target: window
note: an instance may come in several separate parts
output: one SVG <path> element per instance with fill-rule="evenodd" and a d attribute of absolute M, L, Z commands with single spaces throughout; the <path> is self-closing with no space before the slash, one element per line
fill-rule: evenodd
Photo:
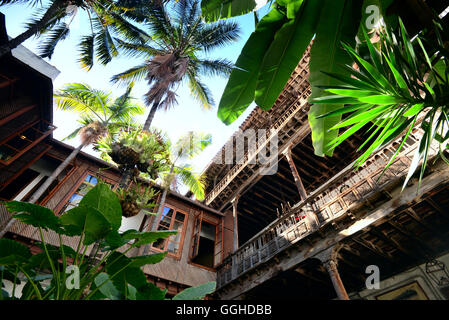
<path fill-rule="evenodd" d="M 153 243 L 152 247 L 158 250 L 164 251 L 168 251 L 169 253 L 178 257 L 180 256 L 182 249 L 182 243 L 184 231 L 186 223 L 187 214 L 169 206 L 165 206 L 160 218 L 157 230 L 176 230 L 179 232 L 175 235 L 173 235 L 166 239 L 160 239 L 154 243 Z"/>
<path fill-rule="evenodd" d="M 90 190 L 98 183 L 98 179 L 92 174 L 87 174 L 85 178 L 77 189 L 72 195 L 68 201 L 63 208 L 61 212 L 64 212 L 69 210 L 77 206 L 81 200 L 87 193 Z M 114 188 L 115 184 L 115 183 L 110 182 L 106 181 L 105 182 L 103 178 L 101 178 L 102 181 L 107 184 L 112 188 Z"/>
<path fill-rule="evenodd" d="M 222 236 L 223 227 L 222 223 L 218 224 L 211 223 L 205 219 L 202 211 L 195 220 L 192 241 L 191 262 L 209 268 L 213 268 L 221 263 L 223 247 Z"/>

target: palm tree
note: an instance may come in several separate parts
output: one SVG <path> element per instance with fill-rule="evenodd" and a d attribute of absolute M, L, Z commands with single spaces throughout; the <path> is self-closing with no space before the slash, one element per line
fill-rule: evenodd
<path fill-rule="evenodd" d="M 167 138 L 166 143 L 169 149 L 171 166 L 169 170 L 162 174 L 162 184 L 163 192 L 158 206 L 158 210 L 152 225 L 151 228 L 154 231 L 157 227 L 158 222 L 156 217 L 161 215 L 165 205 L 166 197 L 170 189 L 177 189 L 178 183 L 186 186 L 189 190 L 195 196 L 197 200 L 203 200 L 205 196 L 205 176 L 196 174 L 187 162 L 189 160 L 200 154 L 212 142 L 210 134 L 206 134 L 191 132 L 189 132 L 178 139 L 176 143 L 172 144 Z M 141 250 L 147 250 L 143 246 Z"/>
<path fill-rule="evenodd" d="M 96 142 L 100 137 L 107 135 L 112 135 L 122 127 L 130 124 L 134 125 L 133 116 L 144 113 L 144 107 L 132 101 L 131 92 L 133 85 L 131 83 L 123 95 L 113 100 L 110 93 L 95 89 L 86 84 L 80 83 L 71 83 L 65 85 L 61 90 L 57 91 L 54 95 L 56 107 L 61 110 L 74 112 L 81 116 L 80 126 L 66 138 L 72 138 L 79 134 L 82 143 L 76 148 L 70 154 L 47 179 L 30 198 L 29 202 L 34 203 L 38 200 L 51 184 L 76 156 L 85 147 Z M 6 226 L 0 233 L 0 238 L 7 232 L 14 223 L 16 219 L 11 219 Z"/>
<path fill-rule="evenodd" d="M 132 12 L 137 9 L 138 2 L 134 2 L 132 6 L 126 3 L 122 5 L 120 0 L 50 0 L 47 6 L 38 10 L 27 24 L 27 30 L 0 47 L 0 57 L 4 55 L 33 36 L 44 36 L 39 46 L 39 56 L 51 58 L 58 42 L 65 39 L 69 34 L 71 23 L 80 10 L 87 13 L 90 24 L 90 34 L 82 37 L 79 45 L 80 49 L 80 62 L 83 68 L 90 70 L 94 63 L 94 55 L 103 64 L 107 64 L 118 52 L 114 39 L 114 35 L 122 34 L 129 39 L 142 43 L 151 38 L 131 22 L 136 20 Z M 9 4 L 24 3 L 34 6 L 41 4 L 41 0 L 0 0 L 0 6 Z"/>
<path fill-rule="evenodd" d="M 190 89 L 194 97 L 206 108 L 210 108 L 214 103 L 212 96 L 206 85 L 199 80 L 201 76 L 219 75 L 224 76 L 229 75 L 233 67 L 232 63 L 225 59 L 209 59 L 200 57 L 213 49 L 221 47 L 238 39 L 239 29 L 237 23 L 221 21 L 213 24 L 207 24 L 201 18 L 198 0 L 186 0 L 176 2 L 170 6 L 172 14 L 168 14 L 166 7 L 154 3 L 148 4 L 148 9 L 141 18 L 150 28 L 152 40 L 142 44 L 131 39 L 133 41 L 125 41 L 117 39 L 118 47 L 123 50 L 123 54 L 133 57 L 141 57 L 147 60 L 134 67 L 112 77 L 111 81 L 128 83 L 132 81 L 146 79 L 150 87 L 145 97 L 145 104 L 152 107 L 144 125 L 143 130 L 149 129 L 155 113 L 159 109 L 166 109 L 176 104 L 176 87 L 184 80 L 188 80 Z"/>

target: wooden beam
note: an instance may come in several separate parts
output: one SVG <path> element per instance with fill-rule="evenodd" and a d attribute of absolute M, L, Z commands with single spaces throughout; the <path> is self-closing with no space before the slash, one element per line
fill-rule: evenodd
<path fill-rule="evenodd" d="M 291 171 L 294 178 L 295 184 L 297 188 L 301 198 L 304 201 L 307 197 L 307 193 L 305 189 L 300 176 L 292 158 L 291 151 L 291 144 L 286 150 L 284 154 L 290 166 Z"/>
<path fill-rule="evenodd" d="M 232 202 L 233 208 L 233 227 L 234 225 L 233 232 L 233 252 L 235 252 L 238 248 L 239 244 L 238 243 L 238 217 L 237 208 L 239 196 L 237 196 L 230 202 Z"/>

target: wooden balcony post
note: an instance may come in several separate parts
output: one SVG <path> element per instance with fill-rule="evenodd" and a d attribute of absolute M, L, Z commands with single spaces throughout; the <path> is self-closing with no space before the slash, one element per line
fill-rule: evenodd
<path fill-rule="evenodd" d="M 338 263 L 337 256 L 338 251 L 342 246 L 336 245 L 331 247 L 316 255 L 315 258 L 319 259 L 323 264 L 329 274 L 330 277 L 338 298 L 340 300 L 349 300 L 349 297 L 347 293 L 338 271 L 337 267 Z"/>
<path fill-rule="evenodd" d="M 307 196 L 308 196 L 301 179 L 298 171 L 292 157 L 291 145 L 289 145 L 287 149 L 283 152 L 288 162 L 297 188 L 302 201 L 306 200 Z M 309 221 L 309 225 L 310 229 L 314 230 L 319 228 L 319 220 L 310 203 L 308 203 L 304 206 L 304 210 Z"/>
<path fill-rule="evenodd" d="M 291 153 L 291 145 L 284 151 L 284 155 L 285 155 L 288 162 L 294 178 L 295 183 L 301 198 L 304 201 L 307 197 L 307 193 L 305 189 L 301 179 L 299 175 L 299 173 L 294 163 Z"/>
<path fill-rule="evenodd" d="M 230 202 L 232 202 L 233 210 L 233 252 L 235 252 L 238 248 L 239 247 L 238 240 L 238 213 L 237 208 L 239 196 L 238 195 Z"/>

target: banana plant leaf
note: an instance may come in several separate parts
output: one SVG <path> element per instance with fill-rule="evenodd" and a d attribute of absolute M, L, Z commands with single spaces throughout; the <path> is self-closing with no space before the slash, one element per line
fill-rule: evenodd
<path fill-rule="evenodd" d="M 351 58 L 340 45 L 341 41 L 355 45 L 355 37 L 357 33 L 360 22 L 362 8 L 361 1 L 355 1 L 351 0 L 339 1 L 326 0 L 323 4 L 322 15 L 316 34 L 316 38 L 311 50 L 310 71 L 309 81 L 312 87 L 312 94 L 311 99 L 317 98 L 323 96 L 324 92 L 321 86 L 334 86 L 342 83 L 339 81 L 325 73 L 335 73 L 346 74 L 343 66 L 347 64 L 351 64 Z M 341 119 L 340 115 L 329 116 L 324 118 L 319 118 L 320 115 L 339 109 L 344 105 L 336 104 L 315 103 L 311 108 L 309 114 L 309 121 L 312 132 L 312 138 L 315 154 L 322 156 L 332 156 L 333 151 L 328 144 L 338 136 L 338 130 L 332 129 Z"/>

